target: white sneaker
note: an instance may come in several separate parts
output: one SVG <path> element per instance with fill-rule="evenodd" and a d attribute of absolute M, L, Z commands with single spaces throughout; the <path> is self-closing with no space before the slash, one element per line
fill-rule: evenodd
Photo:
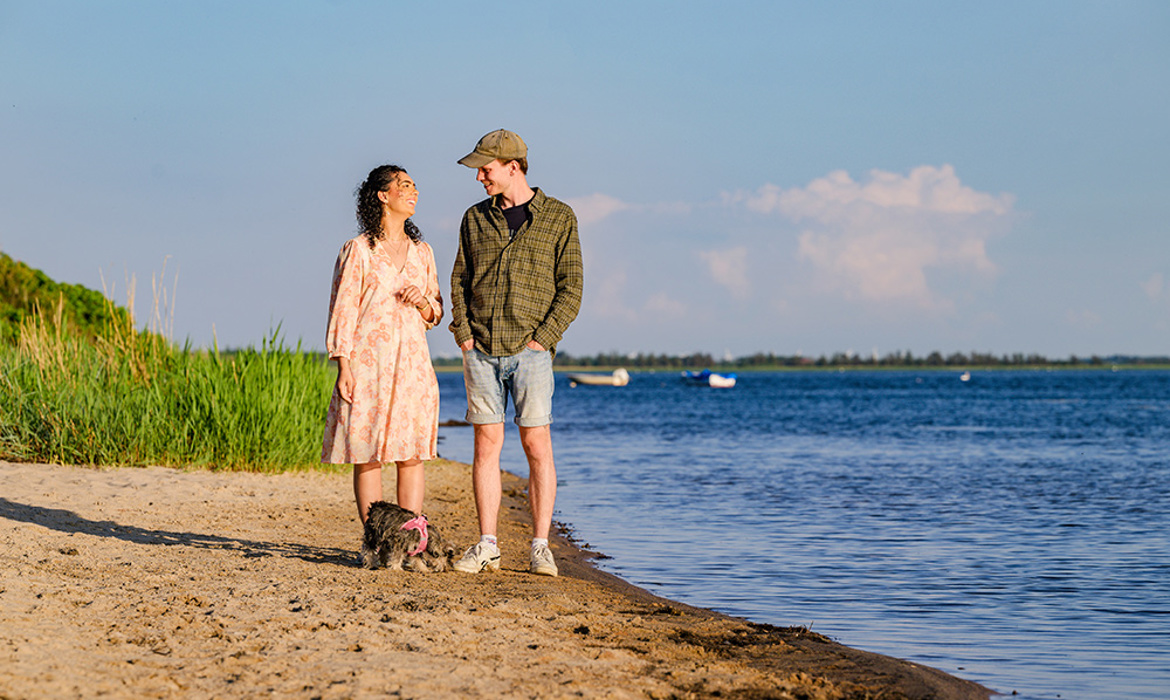
<path fill-rule="evenodd" d="M 558 576 L 558 569 L 555 563 L 552 553 L 547 545 L 540 544 L 533 547 L 531 551 L 531 562 L 530 571 L 535 574 L 555 577 Z"/>
<path fill-rule="evenodd" d="M 454 564 L 454 570 L 466 573 L 478 573 L 486 569 L 498 570 L 500 566 L 500 550 L 497 546 L 485 541 L 481 541 L 467 550 L 459 561 Z"/>

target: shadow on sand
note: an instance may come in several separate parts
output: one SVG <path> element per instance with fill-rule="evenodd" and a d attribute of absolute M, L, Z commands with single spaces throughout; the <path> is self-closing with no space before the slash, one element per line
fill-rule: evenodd
<path fill-rule="evenodd" d="M 106 521 L 89 520 L 67 510 L 22 504 L 0 497 L 0 518 L 33 524 L 66 533 L 78 533 L 111 538 L 142 545 L 181 546 L 204 549 L 235 550 L 250 558 L 270 556 L 301 559 L 307 562 L 352 567 L 359 565 L 353 552 L 336 548 L 325 548 L 290 542 L 266 542 L 192 532 L 178 532 L 162 530 L 152 530 Z"/>

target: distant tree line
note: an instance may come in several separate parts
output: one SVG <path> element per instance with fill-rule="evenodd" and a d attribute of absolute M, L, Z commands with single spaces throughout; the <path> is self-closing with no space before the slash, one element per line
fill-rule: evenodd
<path fill-rule="evenodd" d="M 667 370 L 714 368 L 726 370 L 739 369 L 796 368 L 845 368 L 986 367 L 1018 368 L 1025 367 L 1099 367 L 1117 365 L 1170 365 L 1170 356 L 1149 357 L 1113 355 L 1083 358 L 1073 355 L 1064 359 L 1053 359 L 1034 353 L 997 354 L 982 352 L 956 352 L 945 355 L 937 351 L 919 357 L 908 351 L 898 351 L 879 357 L 873 354 L 864 355 L 848 352 L 840 352 L 815 358 L 802 355 L 780 355 L 762 352 L 747 356 L 719 359 L 708 353 L 677 355 L 642 353 L 633 354 L 613 352 L 579 356 L 559 350 L 553 362 L 557 367 L 595 369 L 623 367 L 628 369 Z M 440 357 L 432 359 L 436 367 L 457 367 L 461 365 L 460 357 Z"/>
<path fill-rule="evenodd" d="M 625 367 L 631 369 L 691 369 L 707 367 L 729 369 L 733 368 L 754 369 L 772 368 L 923 367 L 1020 367 L 1043 366 L 1104 366 L 1117 364 L 1136 365 L 1170 365 L 1170 357 L 1100 356 L 1096 354 L 1085 359 L 1074 355 L 1064 359 L 1054 359 L 1035 353 L 996 354 L 985 352 L 954 352 L 946 355 L 937 351 L 919 357 L 908 351 L 898 351 L 879 357 L 875 354 L 864 355 L 848 352 L 840 352 L 815 358 L 802 355 L 782 355 L 762 352 L 736 358 L 717 358 L 708 353 L 693 353 L 689 355 L 603 353 L 589 356 L 558 352 L 554 364 L 563 367 Z"/>

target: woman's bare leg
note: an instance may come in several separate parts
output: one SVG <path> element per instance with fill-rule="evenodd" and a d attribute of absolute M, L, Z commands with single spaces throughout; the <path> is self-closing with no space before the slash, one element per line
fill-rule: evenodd
<path fill-rule="evenodd" d="M 364 526 L 370 504 L 383 499 L 383 492 L 381 476 L 381 464 L 376 461 L 363 464 L 355 464 L 353 471 L 353 485 L 355 497 L 360 519 Z"/>
<path fill-rule="evenodd" d="M 423 462 L 418 459 L 397 462 L 397 491 L 398 505 L 414 512 L 421 513 L 425 494 L 425 472 Z"/>

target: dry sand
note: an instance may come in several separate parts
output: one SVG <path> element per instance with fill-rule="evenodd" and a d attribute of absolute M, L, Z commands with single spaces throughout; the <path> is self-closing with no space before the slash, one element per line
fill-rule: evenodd
<path fill-rule="evenodd" d="M 284 697 L 296 698 L 451 697 L 561 698 L 987 698 L 989 690 L 927 667 L 847 648 L 806 630 L 765 626 L 666 601 L 590 567 L 586 554 L 561 537 L 552 544 L 562 571 L 558 579 L 527 574 L 528 534 L 523 480 L 505 473 L 505 515 L 500 534 L 504 558 L 501 572 L 424 574 L 365 570 L 355 565 L 360 536 L 348 473 L 251 474 L 147 468 L 104 468 L 0 463 L 0 698 L 173 698 Z M 428 465 L 427 513 L 434 524 L 461 549 L 478 539 L 468 465 L 439 460 Z M 386 493 L 393 494 L 393 469 L 385 471 Z"/>

